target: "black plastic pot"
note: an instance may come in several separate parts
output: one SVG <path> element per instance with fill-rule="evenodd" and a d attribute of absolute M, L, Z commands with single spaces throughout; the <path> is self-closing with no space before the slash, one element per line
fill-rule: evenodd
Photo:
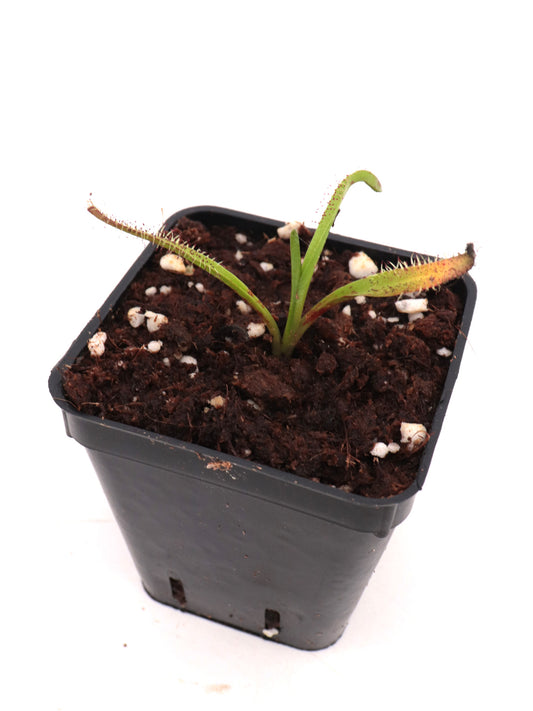
<path fill-rule="evenodd" d="M 62 410 L 67 433 L 87 449 L 147 592 L 156 600 L 298 648 L 314 650 L 328 646 L 340 637 L 391 536 L 392 530 L 408 516 L 416 494 L 423 485 L 458 371 L 475 301 L 476 287 L 469 275 L 454 285 L 464 302 L 464 314 L 441 401 L 436 412 L 429 442 L 425 449 L 416 481 L 407 491 L 387 499 L 371 499 L 354 495 L 264 466 L 133 427 L 79 413 L 64 400 L 60 373 L 77 357 L 107 314 L 154 250 L 148 246 L 50 374 L 49 391 Z M 195 207 L 178 212 L 166 222 L 169 227 L 184 215 L 209 224 L 231 224 L 248 234 L 274 234 L 280 222 L 214 207 Z M 329 239 L 365 250 L 374 260 L 409 258 L 412 254 L 335 235 Z"/>

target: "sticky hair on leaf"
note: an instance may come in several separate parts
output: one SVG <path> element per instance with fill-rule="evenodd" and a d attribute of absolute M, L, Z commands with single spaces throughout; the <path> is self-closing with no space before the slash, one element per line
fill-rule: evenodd
<path fill-rule="evenodd" d="M 379 272 L 353 281 L 333 291 L 304 313 L 304 308 L 312 278 L 343 199 L 351 186 L 358 182 L 364 182 L 377 193 L 382 190 L 378 178 L 368 171 L 360 170 L 346 176 L 335 189 L 302 259 L 300 241 L 297 231 L 293 229 L 290 234 L 291 292 L 285 328 L 281 335 L 276 319 L 255 294 L 234 274 L 201 250 L 182 241 L 180 234 L 176 231 L 168 232 L 162 229 L 156 232 L 133 226 L 105 215 L 90 200 L 88 208 L 89 212 L 105 223 L 127 233 L 141 238 L 178 255 L 195 266 L 207 272 L 230 288 L 262 317 L 272 339 L 272 353 L 277 356 L 291 356 L 297 344 L 307 330 L 321 314 L 336 305 L 360 297 L 387 297 L 433 289 L 454 279 L 460 278 L 475 264 L 474 246 L 469 242 L 464 253 L 452 258 L 435 260 L 413 254 L 410 265 L 400 259 L 397 265 L 384 264 Z"/>

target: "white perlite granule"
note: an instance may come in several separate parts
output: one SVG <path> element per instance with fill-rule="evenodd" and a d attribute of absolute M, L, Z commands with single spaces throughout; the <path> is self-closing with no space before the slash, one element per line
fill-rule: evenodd
<path fill-rule="evenodd" d="M 413 451 L 420 448 L 428 439 L 427 431 L 424 425 L 419 423 L 413 423 L 401 422 L 401 442 L 408 445 L 407 446 L 408 451 Z"/>
<path fill-rule="evenodd" d="M 247 314 L 252 312 L 252 307 L 247 303 L 243 300 L 236 300 L 236 305 L 239 311 L 243 314 Z"/>
<path fill-rule="evenodd" d="M 258 338 L 265 334 L 265 324 L 261 323 L 252 323 L 254 322 L 248 324 L 247 329 L 248 334 L 249 338 Z"/>
<path fill-rule="evenodd" d="M 164 325 L 168 324 L 168 317 L 162 314 L 149 311 L 145 312 L 146 321 L 146 325 L 149 332 L 152 333 L 160 329 Z"/>
<path fill-rule="evenodd" d="M 146 347 L 149 352 L 154 354 L 159 352 L 160 351 L 163 344 L 161 340 L 153 340 L 148 343 Z"/>
<path fill-rule="evenodd" d="M 428 310 L 428 302 L 427 298 L 419 298 L 417 299 L 413 298 L 411 299 L 405 299 L 399 300 L 395 302 L 395 306 L 397 311 L 404 314 L 419 314 Z"/>
<path fill-rule="evenodd" d="M 386 457 L 389 452 L 387 445 L 383 442 L 376 442 L 370 452 L 370 454 L 375 457 L 382 458 Z"/>
<path fill-rule="evenodd" d="M 137 307 L 133 307 L 128 310 L 127 315 L 128 320 L 130 324 L 133 328 L 137 328 L 143 324 L 145 320 L 145 315 L 142 311 L 142 307 L 138 306 Z"/>
<path fill-rule="evenodd" d="M 183 259 L 177 255 L 171 253 L 167 253 L 161 257 L 160 262 L 160 266 L 162 269 L 176 273 L 185 273 L 186 269 L 185 263 Z"/>
<path fill-rule="evenodd" d="M 349 261 L 349 271 L 351 276 L 355 279 L 360 279 L 378 272 L 378 267 L 370 257 L 365 252 L 357 252 Z"/>
<path fill-rule="evenodd" d="M 194 273 L 194 266 L 191 264 L 186 264 L 182 257 L 172 253 L 167 253 L 160 258 L 160 267 L 164 270 L 180 274 L 191 275 Z"/>
<path fill-rule="evenodd" d="M 87 343 L 88 348 L 91 356 L 94 357 L 98 357 L 102 356 L 105 351 L 105 343 L 107 339 L 107 335 L 104 331 L 99 331 L 90 338 Z"/>
<path fill-rule="evenodd" d="M 180 363 L 185 364 L 192 365 L 196 366 L 194 371 L 189 373 L 189 377 L 194 378 L 199 371 L 197 361 L 197 359 L 192 356 L 184 355 L 179 360 Z"/>
<path fill-rule="evenodd" d="M 291 221 L 282 226 L 277 229 L 278 237 L 289 240 L 292 230 L 296 230 L 297 234 L 303 223 L 298 221 Z"/>
<path fill-rule="evenodd" d="M 397 453 L 400 449 L 400 444 L 393 442 L 386 444 L 383 442 L 377 442 L 375 444 L 370 452 L 371 455 L 380 458 L 384 458 L 390 453 Z"/>
<path fill-rule="evenodd" d="M 271 639 L 272 638 L 276 637 L 279 633 L 280 630 L 277 628 L 266 628 L 262 630 L 262 634 L 266 637 Z"/>

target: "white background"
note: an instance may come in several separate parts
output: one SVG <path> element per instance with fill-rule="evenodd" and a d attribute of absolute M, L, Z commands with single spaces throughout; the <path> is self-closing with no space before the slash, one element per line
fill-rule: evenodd
<path fill-rule="evenodd" d="M 2 64 L 2 337 L 1 644 L 4 655 L 0 705 L 13 711 L 105 711 L 182 708 L 189 702 L 209 708 L 317 708 L 337 702 L 361 709 L 531 709 L 531 500 L 532 496 L 530 306 L 533 172 L 531 86 L 533 52 L 527 1 L 376 2 L 116 2 L 66 3 L 14 2 L 2 11 L 0 48 Z M 118 216 L 153 224 L 178 209 L 196 204 L 217 204 L 278 219 L 304 219 L 312 226 L 337 180 L 360 167 L 376 172 L 384 187 L 380 196 L 360 186 L 349 192 L 335 231 L 416 251 L 449 255 L 473 240 L 477 250 L 478 305 L 457 386 L 426 484 L 409 518 L 397 530 L 342 639 L 328 650 L 312 653 L 291 649 L 164 607 L 145 595 L 84 450 L 64 434 L 61 414 L 47 393 L 47 374 L 144 246 L 103 227 L 84 211 L 88 195 Z"/>

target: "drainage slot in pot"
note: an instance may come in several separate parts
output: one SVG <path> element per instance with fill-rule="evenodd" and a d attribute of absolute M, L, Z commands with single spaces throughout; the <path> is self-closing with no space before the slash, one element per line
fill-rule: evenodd
<path fill-rule="evenodd" d="M 279 634 L 281 628 L 280 621 L 280 615 L 278 611 L 266 608 L 265 611 L 265 615 L 264 628 L 262 632 L 265 637 L 272 638 Z"/>
<path fill-rule="evenodd" d="M 169 579 L 172 595 L 173 598 L 178 602 L 181 607 L 185 606 L 187 602 L 185 593 L 182 581 L 171 577 Z"/>

